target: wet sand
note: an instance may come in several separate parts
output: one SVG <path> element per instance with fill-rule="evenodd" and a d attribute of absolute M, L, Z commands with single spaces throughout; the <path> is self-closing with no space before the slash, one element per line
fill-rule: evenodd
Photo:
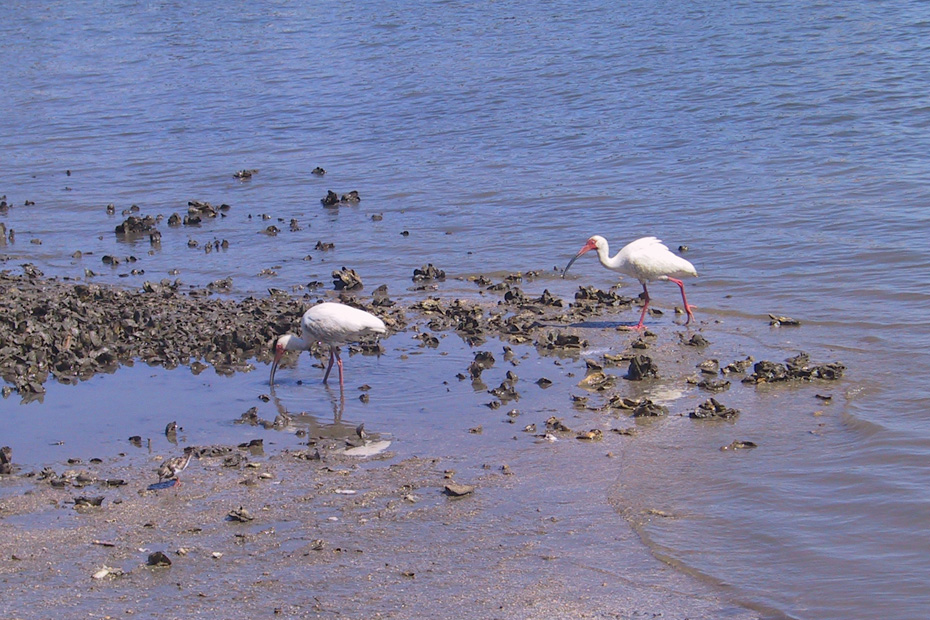
<path fill-rule="evenodd" d="M 131 451 L 105 455 L 97 462 L 63 463 L 45 472 L 19 466 L 0 483 L 0 581 L 4 589 L 0 610 L 6 618 L 44 618 L 58 615 L 194 617 L 573 618 L 759 618 L 724 598 L 725 589 L 695 580 L 652 557 L 605 490 L 621 466 L 626 442 L 635 441 L 635 415 L 650 416 L 645 398 L 614 399 L 611 384 L 631 381 L 632 365 L 644 373 L 651 390 L 688 386 L 703 355 L 698 331 L 663 324 L 662 335 L 619 330 L 604 320 L 634 303 L 603 290 L 581 289 L 571 305 L 546 295 L 532 298 L 505 284 L 494 299 L 479 302 L 424 296 L 410 303 L 352 300 L 385 318 L 394 335 L 407 333 L 428 356 L 433 333 L 458 335 L 475 358 L 457 378 L 474 385 L 500 419 L 519 390 L 543 389 L 508 372 L 498 388 L 481 383 L 488 375 L 501 376 L 510 345 L 519 348 L 524 358 L 547 357 L 572 363 L 557 391 L 536 398 L 537 408 L 504 431 L 483 432 L 480 420 L 462 419 L 460 438 L 412 453 L 401 441 L 372 456 L 351 456 L 345 449 L 365 445 L 364 430 L 339 436 L 302 435 L 296 447 L 249 451 L 236 446 L 187 446 L 200 454 L 180 476 L 181 485 L 153 484 L 162 455 Z M 209 330 L 203 335 L 220 374 L 245 369 L 269 354 L 262 342 L 295 318 L 308 299 L 228 301 L 162 287 L 133 292 L 25 277 L 12 279 L 19 292 L 35 287 L 33 299 L 90 295 L 100 301 L 114 295 L 113 311 L 135 325 L 136 344 L 146 343 L 144 311 L 153 304 L 182 314 L 196 307 L 216 313 L 199 325 L 223 325 L 224 334 L 255 324 L 254 337 L 219 338 Z M 86 360 L 75 338 L 66 346 L 48 346 L 48 366 L 67 376 L 57 356 Z M 588 375 L 575 375 L 586 337 L 604 338 L 606 354 L 589 356 Z M 125 330 L 101 302 L 94 309 L 100 333 L 125 334 Z M 24 399 L 36 394 L 35 379 L 17 384 Z M 294 434 L 285 409 L 276 424 L 282 434 Z M 661 371 L 662 381 L 650 380 L 643 354 Z M 574 407 L 563 387 L 583 383 Z M 123 352 L 128 358 L 149 356 L 147 345 Z M 156 551 L 164 554 L 171 566 L 157 566 Z M 195 357 L 207 355 L 197 342 L 190 344 Z M 511 449 L 501 448 L 504 435 L 514 435 Z M 465 496 L 452 496 L 455 485 L 465 485 Z M 489 362 L 479 349 L 498 351 Z M 29 458 L 13 452 L 13 465 Z M 100 505 L 78 506 L 82 497 Z"/>
<path fill-rule="evenodd" d="M 2 500 L 1 543 L 4 618 L 36 618 L 60 616 L 125 617 L 129 615 L 169 617 L 284 617 L 425 618 L 429 617 L 508 618 L 674 618 L 751 617 L 720 601 L 715 594 L 650 558 L 598 494 L 592 480 L 576 479 L 568 490 L 548 488 L 540 499 L 537 477 L 517 469 L 509 474 L 492 468 L 467 480 L 479 488 L 469 496 L 454 498 L 442 493 L 451 459 L 426 457 L 398 459 L 389 453 L 363 463 L 350 457 L 327 456 L 322 463 L 284 452 L 255 460 L 259 467 L 231 470 L 210 458 L 190 466 L 181 486 L 151 491 L 137 466 L 100 466 L 97 475 L 122 476 L 128 484 L 115 490 L 91 486 L 68 492 L 22 480 L 21 494 Z M 574 518 L 553 517 L 544 507 L 554 492 L 582 505 Z M 71 503 L 77 494 L 106 496 L 101 507 L 76 509 Z M 160 550 L 172 561 L 169 567 L 147 566 L 149 554 Z M 588 530 L 604 516 L 613 522 L 606 537 Z M 226 515 L 243 507 L 254 520 L 239 523 Z"/>

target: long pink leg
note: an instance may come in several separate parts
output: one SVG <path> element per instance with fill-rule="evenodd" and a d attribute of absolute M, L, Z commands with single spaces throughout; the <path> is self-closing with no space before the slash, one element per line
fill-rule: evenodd
<path fill-rule="evenodd" d="M 681 291 L 682 298 L 685 310 L 687 314 L 687 319 L 685 325 L 689 324 L 692 319 L 693 319 L 692 306 L 689 305 L 686 298 L 683 282 L 681 280 L 672 278 L 668 278 L 668 280 L 678 285 Z"/>
<path fill-rule="evenodd" d="M 330 347 L 330 357 L 328 365 L 324 376 L 323 383 L 327 383 L 328 377 L 333 366 L 335 358 L 335 352 L 334 354 L 335 347 Z M 341 376 L 341 360 L 340 362 L 340 378 Z"/>
<path fill-rule="evenodd" d="M 343 367 L 343 363 L 340 356 L 340 352 L 339 348 L 335 348 L 335 352 L 336 362 L 338 366 L 340 386 L 340 389 L 344 387 Z"/>
<path fill-rule="evenodd" d="M 633 329 L 642 329 L 644 326 L 644 320 L 648 307 L 650 299 L 647 288 L 645 283 L 643 283 L 644 293 L 644 304 L 638 324 Z"/>

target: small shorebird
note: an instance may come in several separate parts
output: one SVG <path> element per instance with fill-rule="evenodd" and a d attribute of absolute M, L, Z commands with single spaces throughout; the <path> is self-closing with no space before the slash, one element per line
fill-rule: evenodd
<path fill-rule="evenodd" d="M 184 456 L 174 457 L 165 460 L 160 466 L 157 471 L 159 482 L 174 479 L 177 485 L 181 485 L 177 475 L 188 466 L 193 455 L 193 451 L 187 451 Z"/>

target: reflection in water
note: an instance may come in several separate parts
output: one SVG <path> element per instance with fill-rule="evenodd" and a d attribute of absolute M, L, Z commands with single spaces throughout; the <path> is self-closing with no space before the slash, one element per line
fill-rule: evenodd
<path fill-rule="evenodd" d="M 290 412 L 277 394 L 274 386 L 271 387 L 270 396 L 278 412 L 274 428 L 289 429 L 299 434 L 305 434 L 308 446 L 325 447 L 331 449 L 350 449 L 359 448 L 380 442 L 380 434 L 367 431 L 363 422 L 358 423 L 345 420 L 345 391 L 340 387 L 338 393 L 327 385 L 324 385 L 332 410 L 332 422 L 325 422 L 311 412 Z M 363 451 L 356 451 L 355 454 L 364 455 Z"/>

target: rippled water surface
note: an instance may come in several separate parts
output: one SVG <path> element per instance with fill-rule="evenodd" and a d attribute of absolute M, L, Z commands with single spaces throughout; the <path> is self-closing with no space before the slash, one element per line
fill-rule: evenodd
<path fill-rule="evenodd" d="M 527 290 L 570 296 L 580 282 L 606 288 L 617 280 L 592 259 L 580 260 L 567 281 L 556 273 L 594 232 L 618 247 L 637 236 L 656 235 L 673 248 L 684 245 L 702 277 L 687 286 L 700 319 L 713 325 L 714 345 L 777 361 L 806 350 L 818 362 L 840 360 L 850 368 L 841 384 L 780 391 L 733 389 L 727 401 L 745 412 L 735 425 L 699 427 L 675 416 L 649 426 L 604 483 L 615 506 L 661 509 L 669 518 L 629 518 L 653 552 L 768 616 L 802 618 L 915 618 L 929 605 L 930 544 L 923 533 L 930 508 L 930 396 L 924 376 L 930 333 L 927 154 L 930 150 L 930 11 L 924 3 L 717 2 L 703 3 L 287 3 L 14 3 L 7 3 L 0 29 L 4 97 L 0 101 L 0 191 L 12 206 L 0 219 L 17 237 L 2 250 L 10 271 L 29 261 L 49 275 L 138 286 L 167 276 L 198 285 L 231 275 L 236 297 L 322 280 L 343 264 L 359 271 L 368 291 L 383 283 L 399 298 L 409 294 L 411 270 L 432 262 L 451 277 L 543 270 Z M 232 205 L 227 216 L 195 227 L 162 228 L 162 246 L 116 239 L 113 230 L 133 203 L 146 215 L 184 213 L 189 199 Z M 406 378 L 390 383 L 390 365 L 371 362 L 386 403 L 406 402 L 410 412 L 429 406 L 431 396 Z M 361 193 L 360 205 L 325 210 L 319 202 L 327 191 Z M 86 386 L 53 388 L 48 401 L 60 402 L 85 399 Z M 746 455 L 715 450 L 738 436 L 761 444 Z M 658 306 L 670 310 L 678 291 L 658 283 L 650 290 Z M 768 312 L 800 318 L 799 330 L 768 328 Z M 450 278 L 439 294 L 478 294 L 474 285 Z M 24 414 L 9 398 L 1 405 L 8 424 Z M 141 380 L 140 368 L 94 381 Z M 244 183 L 231 173 L 252 167 L 260 172 Z M 227 239 L 229 248 L 205 254 L 203 245 Z M 111 268 L 101 256 L 136 257 Z M 832 404 L 822 405 L 813 395 L 830 389 Z M 318 240 L 336 244 L 332 251 L 315 250 Z"/>

